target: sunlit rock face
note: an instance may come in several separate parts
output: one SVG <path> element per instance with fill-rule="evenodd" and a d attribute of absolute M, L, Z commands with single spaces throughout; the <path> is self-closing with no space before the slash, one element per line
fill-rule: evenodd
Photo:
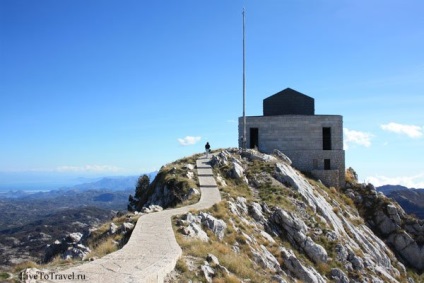
<path fill-rule="evenodd" d="M 373 232 L 381 238 L 393 251 L 400 260 L 408 266 L 413 268 L 422 273 L 424 270 L 424 220 L 415 218 L 406 214 L 399 205 L 375 190 L 374 186 L 369 185 L 348 185 L 346 192 L 352 196 L 367 224 Z"/>

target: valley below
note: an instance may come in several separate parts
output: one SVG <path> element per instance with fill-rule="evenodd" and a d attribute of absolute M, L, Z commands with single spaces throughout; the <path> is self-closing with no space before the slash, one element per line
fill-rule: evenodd
<path fill-rule="evenodd" d="M 0 269 L 4 269 L 26 261 L 41 262 L 44 256 L 47 245 L 51 244 L 56 240 L 60 240 L 67 235 L 74 232 L 88 233 L 90 228 L 98 226 L 114 217 L 120 211 L 127 211 L 128 195 L 134 192 L 134 188 L 128 188 L 119 190 L 113 189 L 95 189 L 89 186 L 85 189 L 65 189 L 48 192 L 30 194 L 13 198 L 0 198 L 0 254 Z"/>

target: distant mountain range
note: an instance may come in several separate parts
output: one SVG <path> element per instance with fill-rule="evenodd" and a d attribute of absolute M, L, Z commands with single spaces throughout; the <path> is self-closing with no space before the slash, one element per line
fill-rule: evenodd
<path fill-rule="evenodd" d="M 388 197 L 393 199 L 404 209 L 406 213 L 415 215 L 417 218 L 424 219 L 424 189 L 413 189 L 398 185 L 385 185 L 375 188 L 380 192 L 384 194 Z"/>
<path fill-rule="evenodd" d="M 44 256 L 45 247 L 56 239 L 60 239 L 67 234 L 74 232 L 81 232 L 95 225 L 99 225 L 113 216 L 119 211 L 126 211 L 129 195 L 134 194 L 138 176 L 129 176 L 127 177 L 107 177 L 90 182 L 62 188 L 46 192 L 9 191 L 4 193 L 0 193 L 0 253 L 0 269 L 25 260 L 37 261 Z M 156 172 L 148 174 L 152 180 L 156 176 Z"/>
<path fill-rule="evenodd" d="M 24 197 L 33 199 L 48 198 L 55 197 L 61 195 L 67 191 L 76 191 L 99 190 L 119 191 L 126 190 L 130 190 L 135 189 L 136 184 L 139 176 L 115 176 L 111 177 L 105 177 L 90 182 L 86 179 L 80 179 L 86 182 L 69 186 L 62 186 L 56 189 L 47 191 L 41 191 L 35 192 L 23 190 L 9 190 L 4 192 L 0 192 L 0 198 L 20 198 Z M 156 177 L 157 172 L 153 172 L 145 174 L 149 176 L 151 181 Z"/>

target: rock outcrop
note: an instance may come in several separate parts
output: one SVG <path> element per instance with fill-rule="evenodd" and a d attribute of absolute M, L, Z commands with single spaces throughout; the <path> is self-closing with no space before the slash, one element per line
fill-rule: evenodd
<path fill-rule="evenodd" d="M 178 204 L 194 199 L 197 201 L 200 194 L 196 187 L 196 182 L 195 165 L 190 163 L 185 163 L 184 160 L 175 163 L 163 166 L 153 181 L 139 199 L 136 205 L 136 210 L 141 211 L 147 207 L 156 205 L 165 208 L 175 207 Z"/>
<path fill-rule="evenodd" d="M 376 235 L 377 235 L 387 244 L 404 264 L 415 269 L 421 273 L 424 271 L 424 220 L 418 219 L 408 215 L 404 211 L 399 205 L 393 202 L 382 194 L 377 192 L 372 184 L 365 185 L 349 183 L 346 188 L 345 192 L 349 197 L 353 199 L 366 223 Z"/>
<path fill-rule="evenodd" d="M 45 255 L 44 262 L 47 262 L 57 255 L 60 255 L 64 259 L 77 259 L 84 260 L 91 251 L 88 247 L 83 244 L 83 240 L 89 235 L 84 235 L 81 233 L 71 233 L 65 237 L 61 240 L 57 240 L 52 244 L 47 246 Z"/>
<path fill-rule="evenodd" d="M 168 282 L 182 281 L 229 282 L 247 281 L 256 282 L 311 282 L 315 283 L 334 282 L 406 282 L 410 283 L 421 282 L 419 275 L 423 267 L 423 223 L 405 214 L 401 208 L 374 190 L 371 185 L 361 185 L 351 181 L 346 188 L 339 190 L 326 187 L 318 181 L 307 177 L 291 166 L 291 161 L 282 152 L 276 151 L 272 156 L 252 150 L 241 152 L 237 149 L 227 149 L 213 155 L 210 163 L 216 176 L 220 176 L 219 186 L 223 200 L 207 210 L 185 212 L 173 219 L 183 252 L 172 278 Z M 182 166 L 169 165 L 163 168 L 149 188 L 140 209 L 141 213 L 153 212 L 180 204 L 197 195 L 193 183 L 197 176 L 190 174 L 194 168 L 187 163 Z M 107 226 L 107 233 L 118 233 L 131 230 L 131 225 L 124 224 Z M 78 246 L 78 237 L 73 237 L 72 247 Z M 406 269 L 405 265 L 414 268 L 416 272 Z"/>
<path fill-rule="evenodd" d="M 342 191 L 326 187 L 319 182 L 309 179 L 292 167 L 289 159 L 282 152 L 276 152 L 272 155 L 263 154 L 253 150 L 241 152 L 237 149 L 228 149 L 217 153 L 212 159 L 211 164 L 220 176 L 224 176 L 222 190 L 227 197 L 222 205 L 228 209 L 226 213 L 217 208 L 206 212 L 207 217 L 201 213 L 183 216 L 179 223 L 184 228 L 180 229 L 185 235 L 197 237 L 198 232 L 186 232 L 194 222 L 207 234 L 209 229 L 219 241 L 232 249 L 226 253 L 235 253 L 242 262 L 243 254 L 248 254 L 250 263 L 257 274 L 261 273 L 265 281 L 288 282 L 295 278 L 302 282 L 400 282 L 417 282 L 407 273 L 403 263 L 409 264 L 403 258 L 420 258 L 419 235 L 421 227 L 418 223 L 410 221 L 408 225 L 404 225 L 404 215 L 395 204 L 390 204 L 384 209 L 369 215 L 368 220 L 364 221 L 362 217 L 364 212 L 362 208 L 358 210 L 355 204 L 363 203 L 371 207 L 376 204 L 373 197 L 380 197 L 371 190 L 363 195 L 353 189 Z M 200 269 L 206 281 L 222 276 L 226 278 L 239 271 L 224 264 L 230 273 L 223 275 L 209 264 L 204 264 Z M 206 225 L 205 218 L 227 224 L 219 235 L 213 225 Z M 237 184 L 238 190 L 236 196 L 231 190 L 231 184 Z M 216 253 L 219 263 L 225 258 L 223 254 Z M 380 232 L 376 231 L 368 221 L 373 221 Z M 393 253 L 394 248 L 402 251 Z M 208 244 L 215 240 L 208 238 Z M 419 260 L 414 265 L 421 264 Z"/>
<path fill-rule="evenodd" d="M 190 213 L 183 215 L 182 219 L 179 221 L 180 231 L 184 234 L 188 236 L 197 238 L 203 241 L 207 241 L 209 239 L 205 231 L 200 227 L 204 227 L 207 230 L 209 230 L 215 234 L 217 238 L 221 240 L 224 236 L 227 225 L 223 220 L 218 219 L 211 215 L 204 212 L 202 212 L 197 215 L 193 215 Z"/>
<path fill-rule="evenodd" d="M 136 215 L 131 213 L 124 215 L 118 213 L 115 219 L 120 221 L 118 222 L 111 222 L 102 226 L 107 229 L 96 227 L 86 230 L 82 233 L 78 232 L 68 234 L 60 240 L 56 240 L 51 244 L 46 246 L 43 262 L 47 263 L 56 257 L 67 260 L 69 259 L 74 260 L 86 260 L 92 258 L 92 250 L 89 246 L 89 243 L 94 243 L 94 246 L 98 245 L 105 241 L 107 238 L 118 239 L 112 241 L 117 248 L 123 246 L 129 238 L 135 226 L 135 219 Z"/>

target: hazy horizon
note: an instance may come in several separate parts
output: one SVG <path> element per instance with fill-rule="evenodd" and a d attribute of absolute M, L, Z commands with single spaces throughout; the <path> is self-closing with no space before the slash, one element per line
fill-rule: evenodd
<path fill-rule="evenodd" d="M 59 173 L 51 174 L 32 172 L 0 172 L 0 192 L 15 191 L 26 191 L 30 192 L 55 190 L 76 185 L 95 182 L 107 178 L 114 178 L 118 179 L 120 178 L 137 177 L 143 174 L 149 174 L 154 172 L 149 172 L 130 175 L 126 174 L 122 175 L 109 175 L 105 174 L 95 175 L 62 174 Z"/>

